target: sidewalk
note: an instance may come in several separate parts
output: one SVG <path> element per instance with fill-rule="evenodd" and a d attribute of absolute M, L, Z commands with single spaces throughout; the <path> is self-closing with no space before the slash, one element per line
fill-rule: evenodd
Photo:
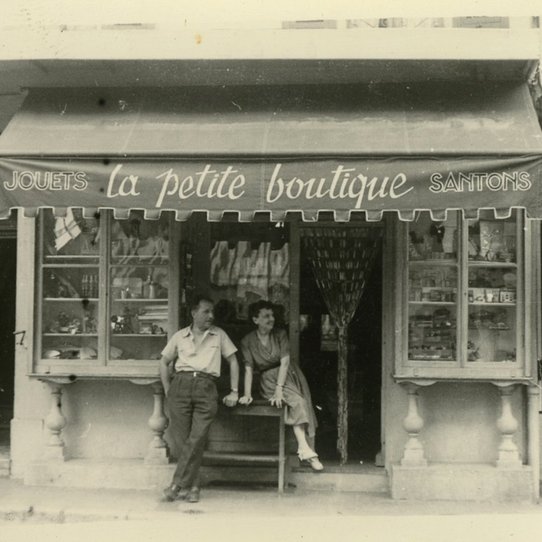
<path fill-rule="evenodd" d="M 17 521 L 61 522 L 103 520 L 128 520 L 169 519 L 180 515 L 231 516 L 239 515 L 257 517 L 296 517 L 381 516 L 503 514 L 539 514 L 542 534 L 542 504 L 450 502 L 444 501 L 422 502 L 395 501 L 383 494 L 311 491 L 290 489 L 281 496 L 271 487 L 252 486 L 228 487 L 209 487 L 202 490 L 201 501 L 195 505 L 183 501 L 170 503 L 160 502 L 160 492 L 125 490 L 111 490 L 26 486 L 20 480 L 0 479 L 0 520 Z"/>
<path fill-rule="evenodd" d="M 160 495 L 149 491 L 103 490 L 25 486 L 19 481 L 0 478 L 0 542 L 37 539 L 41 542 L 79 541 L 140 541 L 159 542 L 180 541 L 196 542 L 200 540 L 268 542 L 286 541 L 313 542 L 333 540 L 426 542 L 462 542 L 488 540 L 495 542 L 517 540 L 525 541 L 539 539 L 542 528 L 542 504 L 507 504 L 439 502 L 408 502 L 394 501 L 382 494 L 290 490 L 280 497 L 272 487 L 211 487 L 203 490 L 201 503 L 193 504 L 184 502 L 164 503 L 158 502 Z"/>

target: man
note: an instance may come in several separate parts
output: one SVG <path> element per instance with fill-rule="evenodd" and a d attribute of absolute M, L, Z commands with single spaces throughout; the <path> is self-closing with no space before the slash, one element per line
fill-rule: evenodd
<path fill-rule="evenodd" d="M 236 406 L 238 399 L 238 390 L 239 368 L 236 353 L 237 349 L 223 330 L 213 325 L 214 317 L 213 301 L 204 296 L 198 296 L 191 306 L 192 325 L 177 331 L 171 338 L 161 353 L 160 368 L 160 376 L 166 395 L 170 418 L 170 432 L 178 451 L 178 463 L 171 485 L 164 490 L 164 501 L 185 500 L 193 503 L 199 501 L 199 472 L 208 432 L 218 410 L 218 397 L 216 383 L 220 375 L 221 360 L 223 356 L 229 362 L 231 391 L 223 400 L 224 405 L 231 407 Z"/>

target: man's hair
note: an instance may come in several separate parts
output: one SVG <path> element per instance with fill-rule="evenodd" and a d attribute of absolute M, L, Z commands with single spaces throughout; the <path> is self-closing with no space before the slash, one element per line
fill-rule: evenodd
<path fill-rule="evenodd" d="M 190 310 L 193 311 L 198 309 L 200 304 L 202 301 L 207 302 L 208 302 L 214 305 L 214 301 L 208 295 L 204 294 L 198 294 L 193 297 L 193 298 L 190 305 Z"/>
<path fill-rule="evenodd" d="M 250 319 L 258 317 L 260 311 L 266 309 L 275 310 L 275 306 L 271 302 L 264 300 L 260 300 L 256 302 L 249 305 L 249 317 Z"/>

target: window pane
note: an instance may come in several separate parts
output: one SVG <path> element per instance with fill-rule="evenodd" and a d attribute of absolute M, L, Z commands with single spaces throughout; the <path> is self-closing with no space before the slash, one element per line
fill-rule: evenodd
<path fill-rule="evenodd" d="M 457 248 L 457 215 L 450 213 L 445 222 L 432 222 L 429 213 L 420 213 L 415 221 L 409 225 L 408 304 L 408 359 L 424 361 L 452 361 L 456 359 L 457 339 L 457 307 L 458 275 Z"/>
<path fill-rule="evenodd" d="M 468 361 L 473 362 L 500 362 L 505 361 L 512 362 L 516 361 L 517 278 L 517 233 L 516 216 L 505 220 L 495 220 L 492 212 L 480 212 L 480 220 L 469 220 L 468 313 Z"/>
<path fill-rule="evenodd" d="M 110 303 L 109 309 L 110 339 L 109 358 L 113 360 L 120 359 L 133 359 L 144 360 L 159 359 L 161 351 L 166 344 L 168 328 L 169 263 L 169 222 L 167 218 L 154 221 L 145 221 L 142 212 L 132 212 L 129 220 L 111 220 L 111 227 L 109 281 Z"/>
<path fill-rule="evenodd" d="M 83 218 L 80 210 L 68 210 L 66 217 L 55 217 L 50 210 L 43 210 L 42 215 L 42 233 L 44 262 L 93 262 L 98 262 L 101 235 L 99 217 L 90 218 Z"/>
<path fill-rule="evenodd" d="M 43 260 L 42 265 L 41 303 L 42 357 L 46 359 L 78 359 L 82 360 L 95 359 L 97 355 L 97 328 L 99 285 L 99 253 L 101 233 L 99 218 L 85 219 L 78 210 L 68 210 L 66 217 L 54 217 L 50 209 L 42 212 L 41 232 Z"/>

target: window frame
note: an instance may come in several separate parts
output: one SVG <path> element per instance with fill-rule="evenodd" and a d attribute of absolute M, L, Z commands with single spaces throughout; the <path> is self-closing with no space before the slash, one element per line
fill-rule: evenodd
<path fill-rule="evenodd" d="M 532 280 L 528 275 L 528 271 L 531 267 L 531 228 L 522 211 L 516 209 L 516 273 L 517 277 L 516 294 L 516 361 L 468 361 L 467 343 L 469 335 L 468 324 L 469 309 L 468 296 L 469 264 L 467 247 L 468 241 L 468 218 L 464 217 L 460 211 L 448 211 L 457 213 L 458 235 L 457 258 L 458 275 L 456 301 L 457 335 L 456 359 L 449 361 L 408 359 L 409 293 L 408 275 L 409 269 L 408 247 L 409 243 L 409 222 L 396 222 L 395 236 L 398 242 L 395 260 L 395 332 L 396 340 L 394 377 L 398 379 L 469 380 L 527 380 L 531 378 L 532 370 L 528 357 L 531 347 L 526 331 L 531 324 L 532 314 L 525 301 L 532 290 Z"/>
<path fill-rule="evenodd" d="M 109 319 L 111 307 L 111 296 L 110 273 L 114 265 L 110 254 L 112 221 L 116 219 L 113 212 L 109 210 L 101 210 L 100 217 L 101 240 L 98 255 L 99 290 L 96 304 L 97 334 L 97 355 L 95 359 L 88 360 L 74 359 L 47 359 L 42 356 L 43 322 L 43 306 L 44 272 L 49 266 L 44 265 L 44 245 L 43 241 L 44 225 L 43 211 L 39 213 L 34 226 L 35 237 L 34 266 L 35 277 L 34 294 L 34 340 L 32 373 L 40 376 L 101 377 L 119 377 L 123 378 L 154 377 L 159 376 L 159 360 L 111 359 L 109 354 L 112 334 Z M 169 323 L 166 340 L 178 330 L 179 312 L 178 296 L 179 292 L 179 249 L 180 227 L 168 213 L 164 218 L 168 222 L 169 244 L 168 252 L 169 258 L 168 264 L 169 282 L 167 301 Z M 142 333 L 140 337 L 134 337 L 134 340 L 150 340 Z"/>

